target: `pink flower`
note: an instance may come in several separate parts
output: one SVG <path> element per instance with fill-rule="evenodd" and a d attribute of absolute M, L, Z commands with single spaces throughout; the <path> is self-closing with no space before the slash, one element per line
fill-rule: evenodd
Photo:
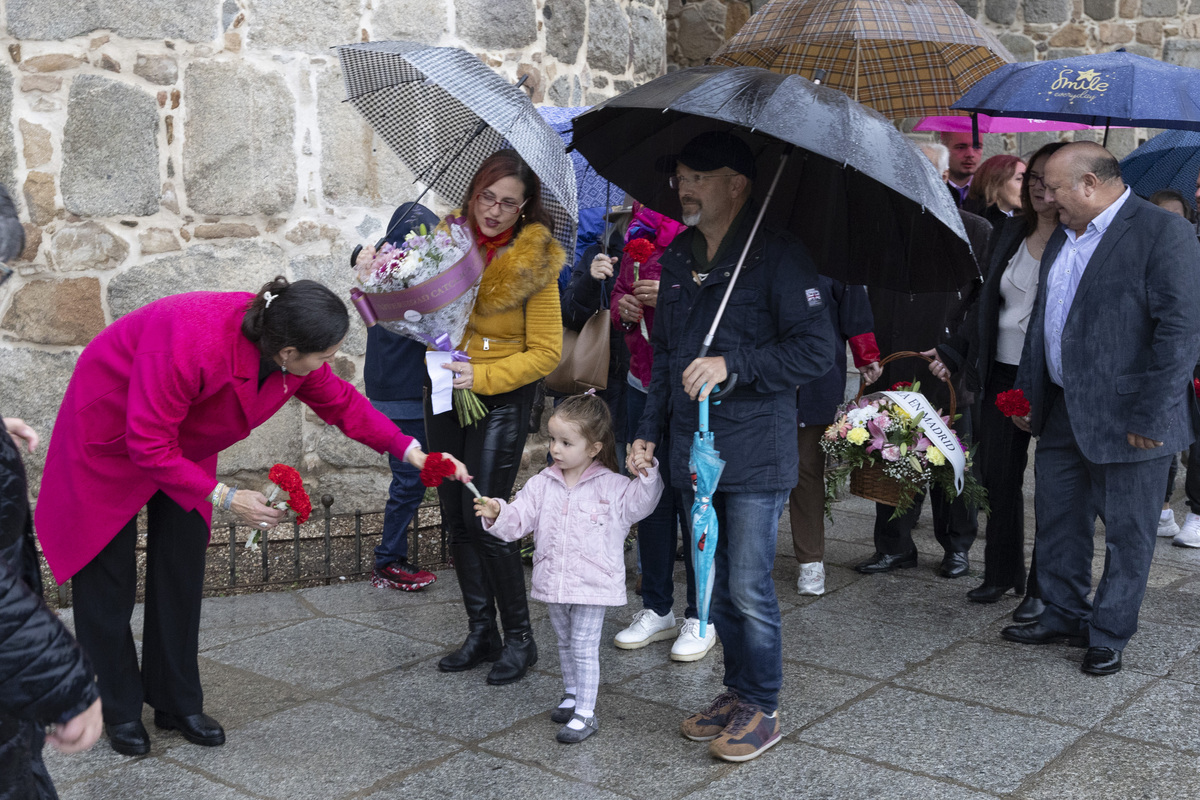
<path fill-rule="evenodd" d="M 922 435 L 918 439 L 913 449 L 919 452 L 923 452 L 927 450 L 931 443 L 926 437 Z"/>
<path fill-rule="evenodd" d="M 882 457 L 887 461 L 898 461 L 900 458 L 900 449 L 898 445 L 887 444 L 882 449 Z"/>

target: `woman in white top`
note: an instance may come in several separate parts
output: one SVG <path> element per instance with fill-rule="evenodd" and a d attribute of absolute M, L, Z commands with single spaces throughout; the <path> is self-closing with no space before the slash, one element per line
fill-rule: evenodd
<path fill-rule="evenodd" d="M 978 370 L 981 406 L 976 415 L 980 480 L 987 489 L 990 507 L 986 535 L 984 584 L 966 593 L 970 601 L 982 603 L 995 603 L 1011 589 L 1026 597 L 1014 613 L 1016 621 L 1035 621 L 1043 609 L 1037 587 L 1034 558 L 1027 577 L 1024 562 L 1024 523 L 1023 482 L 1030 436 L 1001 414 L 994 403 L 998 394 L 1013 388 L 1037 289 L 1041 257 L 1047 242 L 1058 225 L 1058 211 L 1044 201 L 1045 162 L 1063 144 L 1054 142 L 1039 149 L 1029 161 L 1021 186 L 1021 210 L 994 230 L 987 276 L 972 315 L 962 326 L 962 336 L 938 347 L 939 358 L 929 369 L 943 379 L 951 372 L 973 368 Z"/>

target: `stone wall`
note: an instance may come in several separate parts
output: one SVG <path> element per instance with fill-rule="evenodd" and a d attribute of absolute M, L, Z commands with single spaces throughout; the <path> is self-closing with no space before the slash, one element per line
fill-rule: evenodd
<path fill-rule="evenodd" d="M 1200 69 L 1200 0 L 956 0 L 965 12 L 994 33 L 1019 61 L 1047 60 L 1125 48 L 1128 52 Z M 699 65 L 737 31 L 752 12 L 766 4 L 766 0 L 669 0 L 666 17 L 668 69 Z M 1001 152 L 1029 153 L 1058 135 L 1041 133 L 1016 136 L 986 136 L 985 155 Z M 1115 130 L 1110 133 L 1109 148 L 1121 158 L 1154 131 Z M 1091 132 L 1083 132 L 1075 138 L 1095 138 Z"/>
<path fill-rule="evenodd" d="M 357 243 L 376 239 L 397 203 L 415 197 L 408 171 L 347 104 L 333 45 L 364 40 L 405 39 L 466 48 L 512 81 L 525 74 L 535 104 L 590 105 L 665 71 L 664 0 L 177 0 L 5 0 L 0 91 L 0 180 L 15 191 L 29 241 L 13 278 L 0 291 L 0 408 L 49 434 L 76 355 L 108 322 L 158 297 L 190 290 L 253 290 L 276 274 L 321 280 L 344 294 L 350 286 L 348 254 Z M 327 429 L 312 413 L 293 403 L 246 441 L 222 454 L 221 473 L 245 484 L 265 481 L 265 469 L 277 461 L 298 465 L 316 491 L 333 491 L 340 510 L 382 508 L 389 473 L 383 458 Z M 335 370 L 360 385 L 365 332 L 357 318 Z M 30 465 L 35 488 L 40 474 L 40 455 Z"/>

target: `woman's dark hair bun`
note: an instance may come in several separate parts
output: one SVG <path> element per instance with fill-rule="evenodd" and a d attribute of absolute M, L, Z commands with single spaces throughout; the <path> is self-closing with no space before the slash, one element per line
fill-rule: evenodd
<path fill-rule="evenodd" d="M 242 326 L 242 333 L 258 346 L 263 356 L 268 358 L 288 347 L 294 347 L 302 354 L 325 351 L 337 344 L 345 337 L 349 327 L 349 316 L 344 302 L 326 286 L 313 280 L 300 280 L 293 283 L 283 276 L 277 276 L 260 288 L 247 307 Z"/>

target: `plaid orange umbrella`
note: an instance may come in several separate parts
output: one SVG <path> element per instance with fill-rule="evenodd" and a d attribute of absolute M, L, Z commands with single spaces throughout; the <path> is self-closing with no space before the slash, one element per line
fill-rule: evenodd
<path fill-rule="evenodd" d="M 761 67 L 779 73 L 815 78 L 892 119 L 952 113 L 948 108 L 976 81 L 1014 58 L 995 36 L 977 24 L 952 0 L 773 0 L 757 12 L 711 59 L 712 64 Z"/>

